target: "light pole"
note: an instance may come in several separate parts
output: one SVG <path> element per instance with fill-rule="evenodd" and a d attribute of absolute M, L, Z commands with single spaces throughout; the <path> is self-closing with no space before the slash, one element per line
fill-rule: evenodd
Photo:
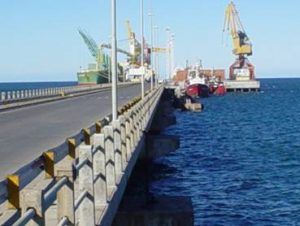
<path fill-rule="evenodd" d="M 144 1 L 142 0 L 140 0 L 140 15 L 141 37 L 141 74 L 141 95 L 142 99 L 143 99 L 145 95 L 144 84 L 144 11 Z"/>
<path fill-rule="evenodd" d="M 112 79 L 112 121 L 117 120 L 118 115 L 117 114 L 117 104 L 118 106 L 117 99 L 117 48 L 116 29 L 116 0 L 112 0 L 111 3 L 112 7 L 112 18 L 111 16 L 112 22 L 112 32 L 111 47 L 112 45 L 111 56 L 112 61 L 111 65 Z"/>
<path fill-rule="evenodd" d="M 156 86 L 158 85 L 159 71 L 158 53 L 157 52 L 154 56 L 154 63 L 155 73 L 156 71 L 155 76 L 156 74 L 155 79 Z M 158 46 L 158 26 L 154 26 L 153 29 L 154 27 L 154 45 L 157 46 Z"/>
<path fill-rule="evenodd" d="M 167 51 L 166 58 L 166 77 L 167 75 L 166 79 L 168 78 L 170 79 L 170 53 L 171 49 L 170 42 L 170 28 L 167 27 L 166 29 L 167 37 L 167 43 L 166 47 Z"/>
<path fill-rule="evenodd" d="M 175 42 L 175 37 L 174 32 L 171 36 L 170 49 L 170 58 L 171 60 L 170 67 L 171 65 L 170 70 L 170 77 L 172 78 L 173 73 L 175 66 L 175 58 L 174 60 L 175 55 L 174 50 L 175 52 L 175 47 L 174 40 Z"/>
<path fill-rule="evenodd" d="M 150 54 L 151 58 L 151 71 L 152 69 L 151 76 L 151 91 L 153 88 L 153 73 L 154 69 L 153 62 L 154 64 L 153 59 L 153 15 L 154 14 L 150 13 L 147 15 L 150 17 L 150 21 L 151 37 L 151 54 L 150 52 L 151 56 Z"/>

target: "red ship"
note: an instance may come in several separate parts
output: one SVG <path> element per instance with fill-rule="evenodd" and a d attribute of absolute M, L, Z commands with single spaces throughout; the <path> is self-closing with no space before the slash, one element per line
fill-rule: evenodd
<path fill-rule="evenodd" d="M 204 76 L 200 74 L 198 66 L 193 69 L 190 69 L 188 72 L 186 83 L 186 94 L 191 97 L 208 97 L 209 95 L 209 88 L 207 84 L 206 85 L 206 80 Z"/>
<path fill-rule="evenodd" d="M 191 97 L 208 97 L 209 95 L 209 89 L 207 85 L 203 84 L 191 84 L 186 87 L 186 94 Z"/>

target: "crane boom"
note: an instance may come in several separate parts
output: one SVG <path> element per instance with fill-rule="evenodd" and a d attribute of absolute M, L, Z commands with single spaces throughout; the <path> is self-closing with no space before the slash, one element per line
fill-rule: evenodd
<path fill-rule="evenodd" d="M 119 48 L 117 48 L 117 51 L 120 53 L 122 53 L 128 56 L 129 57 L 133 57 L 133 55 L 127 51 Z M 99 47 L 104 48 L 111 49 L 111 47 L 112 49 L 111 44 L 104 44 L 104 43 Z"/>
<path fill-rule="evenodd" d="M 236 55 L 252 55 L 252 45 L 249 38 L 246 33 L 242 24 L 237 10 L 233 2 L 230 2 L 225 11 L 225 18 L 224 23 L 223 32 L 225 32 L 225 30 L 230 31 L 232 37 L 233 45 L 233 53 Z"/>

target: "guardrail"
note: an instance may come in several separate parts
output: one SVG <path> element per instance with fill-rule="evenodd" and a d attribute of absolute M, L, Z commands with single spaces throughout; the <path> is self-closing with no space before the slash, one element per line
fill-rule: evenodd
<path fill-rule="evenodd" d="M 12 175 L 8 176 L 6 180 L 0 183 L 0 203 L 5 210 L 0 215 L 0 225 L 25 225 L 29 222 L 33 225 L 99 225 L 110 225 L 113 217 L 116 212 L 128 179 L 145 141 L 145 132 L 149 128 L 164 87 L 159 87 L 148 92 L 144 99 L 137 97 L 119 109 L 118 120 L 111 122 L 111 115 L 82 131 L 75 136 L 67 139 L 65 143 L 51 150 L 44 152 L 41 156 Z M 50 215 L 47 210 L 56 203 L 57 216 Z"/>
<path fill-rule="evenodd" d="M 0 96 L 0 104 L 5 104 L 18 102 L 32 100 L 36 99 L 52 97 L 63 96 L 71 94 L 85 92 L 98 90 L 98 89 L 111 87 L 111 84 L 101 84 L 97 85 L 76 86 L 58 87 L 53 88 L 35 89 L 28 89 L 12 91 L 1 91 Z M 122 83 L 119 84 L 123 85 L 132 84 L 130 83 L 132 82 L 126 82 Z"/>

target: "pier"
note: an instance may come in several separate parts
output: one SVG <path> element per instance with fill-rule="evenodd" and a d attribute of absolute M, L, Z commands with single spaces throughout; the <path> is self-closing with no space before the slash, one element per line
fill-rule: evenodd
<path fill-rule="evenodd" d="M 139 170 L 135 169 L 137 163 L 142 163 L 142 168 L 149 166 L 151 160 L 175 150 L 179 147 L 179 141 L 177 137 L 159 134 L 163 129 L 175 123 L 176 119 L 172 115 L 172 105 L 173 91 L 166 89 L 161 85 L 147 91 L 144 98 L 139 97 L 140 84 L 129 84 L 119 88 L 119 104 L 117 120 L 113 121 L 109 112 L 110 96 L 110 90 L 105 90 L 53 101 L 21 107 L 1 112 L 1 146 L 6 148 L 2 149 L 1 170 L 2 179 L 8 175 L 0 184 L 0 225 L 131 225 L 138 222 L 139 225 L 161 225 L 171 220 L 178 225 L 193 225 L 193 213 L 190 197 L 159 197 L 153 198 L 148 192 L 148 184 L 144 182 L 145 192 L 136 196 L 123 196 L 126 190 L 133 171 L 137 171 L 141 178 L 147 178 L 147 170 Z M 118 208 L 122 200 L 122 208 Z M 151 206 L 150 210 L 147 205 Z"/>
<path fill-rule="evenodd" d="M 226 80 L 224 81 L 224 85 L 225 87 L 227 92 L 256 92 L 260 91 L 260 81 L 256 80 L 248 80 L 244 81 L 232 80 Z"/>

